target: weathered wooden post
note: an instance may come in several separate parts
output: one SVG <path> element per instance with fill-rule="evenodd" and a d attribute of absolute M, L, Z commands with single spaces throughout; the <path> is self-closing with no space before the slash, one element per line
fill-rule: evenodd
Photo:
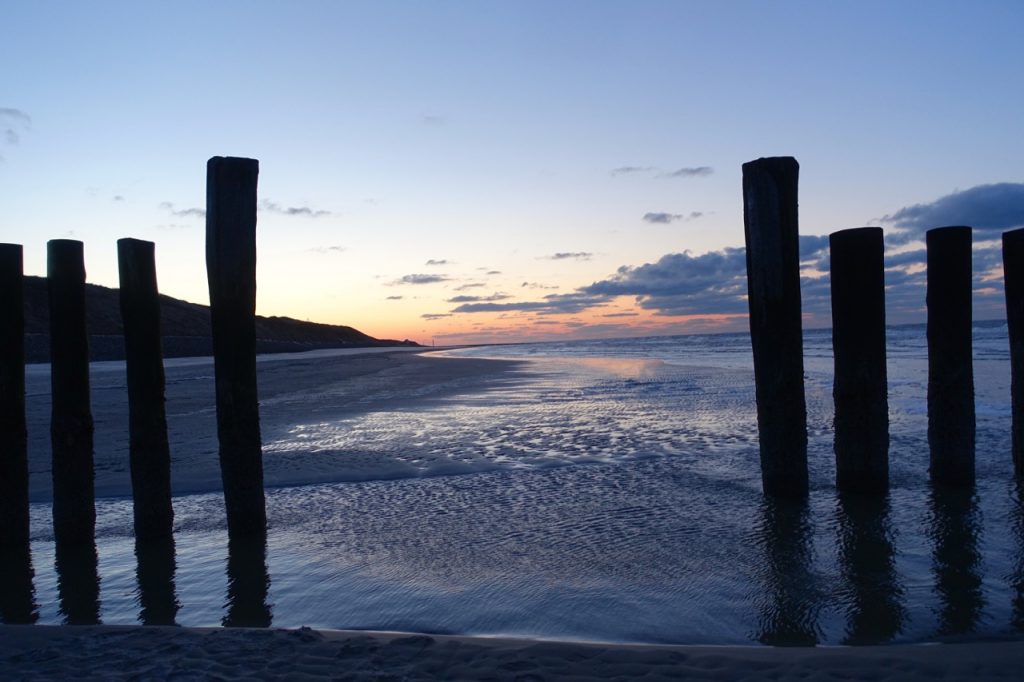
<path fill-rule="evenodd" d="M 1011 381 L 1012 436 L 1012 451 L 1015 473 L 1018 478 L 1024 478 L 1024 228 L 1002 233 L 1002 248 L 1008 329 L 1010 347 Z"/>
<path fill-rule="evenodd" d="M 90 400 L 88 343 L 85 308 L 85 273 L 82 242 L 72 240 L 50 240 L 48 244 L 48 294 L 50 317 L 51 379 L 52 404 L 51 427 L 54 533 L 57 543 L 66 545 L 93 544 L 95 521 L 93 453 L 93 423 Z"/>
<path fill-rule="evenodd" d="M 797 194 L 799 165 L 792 157 L 761 158 L 743 165 L 743 187 L 748 293 L 753 354 L 763 490 L 768 495 L 786 497 L 804 497 L 808 491 L 806 412 L 803 377 Z"/>
<path fill-rule="evenodd" d="M 265 536 L 266 519 L 258 406 L 255 349 L 256 245 L 255 233 L 256 223 L 258 160 L 244 158 L 212 157 L 207 166 L 207 219 L 206 245 L 214 356 L 219 449 L 229 536 Z"/>
<path fill-rule="evenodd" d="M 170 478 L 170 457 L 165 409 L 165 384 L 160 335 L 160 310 L 153 242 L 125 238 L 118 240 L 120 291 L 120 305 L 124 331 L 129 409 L 130 463 L 133 494 L 134 525 L 137 539 L 144 540 L 171 537 L 173 524 Z"/>
<path fill-rule="evenodd" d="M 830 235 L 830 268 L 834 361 L 834 382 L 836 485 L 839 490 L 860 493 L 884 493 L 888 488 L 888 423 L 883 239 L 882 228 L 865 227 L 838 231 Z"/>
<path fill-rule="evenodd" d="M 971 227 L 956 226 L 931 229 L 926 234 L 927 272 L 928 410 L 928 434 L 930 454 L 930 474 L 932 482 L 947 486 L 971 486 L 975 479 L 975 420 L 972 352 L 972 274 Z"/>
<path fill-rule="evenodd" d="M 29 522 L 27 438 L 25 403 L 24 301 L 23 294 L 23 251 L 21 245 L 0 244 L 0 342 L 0 549 L 25 545 L 29 542 Z"/>

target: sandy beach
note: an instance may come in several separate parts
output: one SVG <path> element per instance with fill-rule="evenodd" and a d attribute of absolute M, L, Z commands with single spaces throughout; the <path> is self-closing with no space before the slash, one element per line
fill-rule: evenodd
<path fill-rule="evenodd" d="M 49 680 L 79 677 L 108 680 L 277 679 L 302 680 L 780 680 L 1018 680 L 1024 660 L 1024 643 L 997 642 L 972 644 L 794 648 L 618 645 L 331 630 L 271 630 L 109 626 L 59 627 L 37 626 L 3 626 L 0 630 L 0 678 L 11 680 Z"/>

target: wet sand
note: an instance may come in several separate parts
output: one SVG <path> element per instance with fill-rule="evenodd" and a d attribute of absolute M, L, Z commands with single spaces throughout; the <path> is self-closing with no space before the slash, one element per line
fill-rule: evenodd
<path fill-rule="evenodd" d="M 429 407 L 450 396 L 513 380 L 514 361 L 452 358 L 409 349 L 362 349 L 267 355 L 257 358 L 262 436 L 266 452 L 264 459 L 265 486 L 272 487 L 335 481 L 345 466 L 344 452 L 321 452 L 276 457 L 268 446 L 278 439 L 285 439 L 298 424 L 381 410 Z M 167 415 L 172 461 L 172 490 L 175 495 L 219 491 L 221 484 L 217 445 L 212 358 L 182 358 L 165 361 Z M 91 363 L 91 397 L 95 428 L 95 486 L 97 498 L 131 496 L 128 461 L 128 411 L 124 362 L 112 361 Z M 49 365 L 30 365 L 26 377 L 26 403 L 29 437 L 30 500 L 37 503 L 52 500 L 50 436 L 50 386 Z M 311 408 L 311 396 L 324 395 L 324 400 Z"/>
<path fill-rule="evenodd" d="M 76 677 L 111 680 L 143 679 L 436 680 L 851 680 L 1017 680 L 1024 661 L 1024 642 L 855 647 L 788 648 L 620 645 L 348 631 L 220 629 L 116 626 L 1 626 L 0 631 L 0 679 L 49 680 Z"/>

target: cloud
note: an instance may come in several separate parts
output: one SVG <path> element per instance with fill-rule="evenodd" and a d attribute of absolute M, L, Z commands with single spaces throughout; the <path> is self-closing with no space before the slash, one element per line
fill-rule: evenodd
<path fill-rule="evenodd" d="M 300 216 L 314 218 L 332 214 L 332 212 L 327 210 L 317 210 L 306 207 L 284 207 L 277 203 L 264 199 L 260 205 L 261 209 L 270 212 L 287 216 Z"/>
<path fill-rule="evenodd" d="M 19 144 L 20 138 L 18 134 L 12 129 L 5 129 L 5 139 L 6 143 L 13 146 Z"/>
<path fill-rule="evenodd" d="M 31 119 L 26 113 L 21 110 L 13 108 L 6 108 L 0 107 L 0 122 L 7 122 L 3 129 L 3 133 L 4 143 L 8 146 L 17 146 L 20 142 L 20 136 L 17 129 L 25 130 L 26 131 L 31 130 Z M 3 161 L 4 157 L 0 155 L 0 161 Z"/>
<path fill-rule="evenodd" d="M 614 313 L 608 313 L 601 315 L 601 317 L 608 318 L 614 318 L 635 317 L 639 315 L 639 313 L 633 312 L 618 312 Z"/>
<path fill-rule="evenodd" d="M 168 211 L 172 215 L 179 217 L 195 217 L 202 218 L 206 216 L 206 210 L 198 208 L 175 209 L 173 202 L 160 202 L 160 207 Z"/>
<path fill-rule="evenodd" d="M 329 245 L 327 246 L 319 246 L 308 249 L 309 252 L 321 254 L 341 253 L 347 251 L 346 247 L 338 245 Z"/>
<path fill-rule="evenodd" d="M 594 253 L 586 252 L 560 252 L 549 256 L 543 257 L 544 259 L 551 260 L 567 260 L 571 259 L 576 260 L 590 260 Z"/>
<path fill-rule="evenodd" d="M 450 261 L 443 259 L 428 259 L 425 264 L 427 266 L 442 266 L 450 264 Z"/>
<path fill-rule="evenodd" d="M 447 121 L 446 117 L 440 115 L 430 114 L 420 114 L 420 121 L 423 125 L 436 127 L 445 125 Z"/>
<path fill-rule="evenodd" d="M 425 313 L 421 315 L 421 318 L 428 320 L 435 320 L 443 318 L 451 317 L 453 313 Z"/>
<path fill-rule="evenodd" d="M 487 285 L 484 283 L 471 282 L 455 287 L 454 291 L 463 291 L 475 288 L 481 288 Z"/>
<path fill-rule="evenodd" d="M 680 178 L 701 177 L 710 175 L 714 172 L 712 167 L 706 166 L 698 166 L 696 167 L 686 167 L 680 168 L 674 171 L 667 172 L 662 174 L 662 177 Z"/>
<path fill-rule="evenodd" d="M 400 295 L 395 295 L 393 296 L 388 296 L 387 295 L 386 300 L 402 300 L 404 297 Z"/>
<path fill-rule="evenodd" d="M 993 233 L 1024 226 L 1024 183 L 1007 183 L 980 185 L 943 196 L 929 203 L 917 204 L 905 207 L 880 219 L 896 228 L 887 235 L 887 243 L 897 245 L 924 238 L 924 233 L 931 228 L 952 225 L 967 225 L 973 227 L 976 233 Z"/>
<path fill-rule="evenodd" d="M 647 166 L 621 166 L 611 170 L 611 175 L 615 176 L 642 173 L 648 173 L 657 170 L 653 167 Z"/>
<path fill-rule="evenodd" d="M 524 281 L 521 285 L 521 288 L 539 289 L 550 290 L 558 289 L 558 286 L 550 285 L 545 285 L 541 283 Z"/>
<path fill-rule="evenodd" d="M 497 275 L 501 275 L 502 273 L 501 271 L 495 270 L 490 270 L 485 273 L 485 274 L 490 276 Z"/>
<path fill-rule="evenodd" d="M 124 202 L 125 200 L 124 196 L 122 195 L 117 195 L 113 196 L 112 201 L 117 202 Z"/>
<path fill-rule="evenodd" d="M 410 274 L 404 276 L 390 284 L 394 285 L 409 284 L 419 285 L 420 284 L 430 284 L 448 281 L 448 277 L 444 275 L 422 274 Z"/>
<path fill-rule="evenodd" d="M 668 224 L 674 221 L 682 221 L 686 222 L 697 219 L 703 216 L 702 212 L 695 211 L 688 214 L 673 214 L 665 212 L 649 212 L 645 214 L 642 219 L 647 222 L 654 224 Z"/>
<path fill-rule="evenodd" d="M 553 314 L 574 314 L 590 308 L 601 306 L 608 302 L 608 296 L 596 295 L 578 292 L 567 294 L 549 294 L 541 301 L 529 301 L 505 303 L 484 302 L 480 303 L 468 303 L 460 305 L 453 309 L 452 313 L 507 312 L 533 312 L 546 315 Z"/>
<path fill-rule="evenodd" d="M 607 297 L 634 296 L 641 308 L 654 310 L 662 314 L 690 315 L 695 314 L 746 312 L 746 261 L 744 248 L 727 248 L 693 257 L 689 252 L 665 255 L 656 262 L 634 267 L 622 266 L 612 277 L 578 289 L 582 294 Z"/>
<path fill-rule="evenodd" d="M 447 302 L 452 303 L 492 302 L 504 300 L 511 298 L 511 296 L 503 293 L 496 293 L 486 297 L 482 296 L 462 295 L 447 299 Z"/>
<path fill-rule="evenodd" d="M 16 122 L 26 128 L 31 127 L 31 117 L 23 111 L 15 108 L 8 108 L 0 107 L 0 119 L 7 119 Z"/>

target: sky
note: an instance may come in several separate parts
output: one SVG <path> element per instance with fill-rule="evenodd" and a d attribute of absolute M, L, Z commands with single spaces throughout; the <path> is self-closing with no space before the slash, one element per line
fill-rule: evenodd
<path fill-rule="evenodd" d="M 0 241 L 24 244 L 26 274 L 45 275 L 47 239 L 83 240 L 88 282 L 117 287 L 116 239 L 127 236 L 154 241 L 161 293 L 199 303 L 208 302 L 205 266 L 205 163 L 213 155 L 259 159 L 257 313 L 353 326 L 373 336 L 441 344 L 681 334 L 748 329 L 740 165 L 761 156 L 793 156 L 800 162 L 800 222 L 805 327 L 830 326 L 827 234 L 870 224 L 885 229 L 888 322 L 925 321 L 924 230 L 945 225 L 968 224 L 974 228 L 975 319 L 1004 318 L 999 234 L 1024 224 L 1024 40 L 1024 2 L 854 2 L 527 2 L 63 2 L 0 0 Z"/>

